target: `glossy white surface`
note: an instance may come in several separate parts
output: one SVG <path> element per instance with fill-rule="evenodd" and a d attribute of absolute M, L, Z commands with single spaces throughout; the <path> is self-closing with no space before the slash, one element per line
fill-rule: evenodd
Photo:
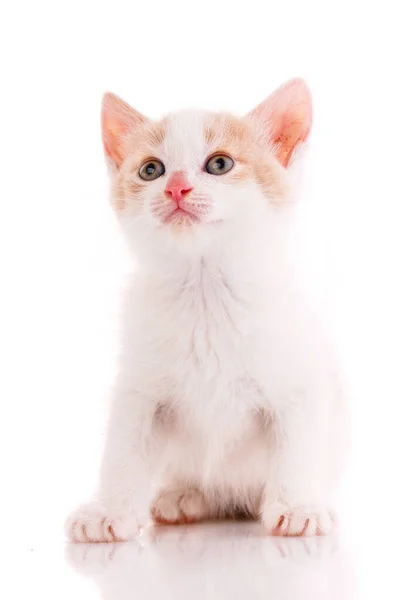
<path fill-rule="evenodd" d="M 103 598 L 108 599 L 124 600 L 136 596 L 139 590 L 141 598 L 156 598 L 161 595 L 166 598 L 209 600 L 224 598 L 278 598 L 282 599 L 301 598 L 344 598 L 349 585 L 347 579 L 346 566 L 342 563 L 333 540 L 278 540 L 264 537 L 261 527 L 256 524 L 234 523 L 224 523 L 180 528 L 158 528 L 143 537 L 140 544 L 118 545 L 111 547 L 84 547 L 68 546 L 67 551 L 67 561 L 77 572 L 92 578 Z"/>
<path fill-rule="evenodd" d="M 154 600 L 161 598 L 179 600 L 233 600 L 237 599 L 306 600 L 394 599 L 399 597 L 398 571 L 395 539 L 390 543 L 391 535 L 385 541 L 368 534 L 351 545 L 340 535 L 323 538 L 297 539 L 266 538 L 260 524 L 247 522 L 225 522 L 176 527 L 157 527 L 148 529 L 133 543 L 81 545 L 65 544 L 39 545 L 26 551 L 14 553 L 14 566 L 18 565 L 17 576 L 13 578 L 11 598 L 20 598 L 33 588 L 43 600 L 54 598 L 72 598 L 90 600 L 130 600 L 135 598 Z"/>

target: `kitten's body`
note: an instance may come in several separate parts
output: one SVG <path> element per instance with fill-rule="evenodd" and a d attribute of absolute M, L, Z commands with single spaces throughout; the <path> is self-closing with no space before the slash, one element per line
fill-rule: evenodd
<path fill-rule="evenodd" d="M 123 211 L 121 222 L 141 264 L 127 294 L 123 350 L 102 470 L 98 502 L 73 514 L 68 523 L 68 535 L 76 541 L 128 539 L 136 533 L 137 523 L 145 524 L 150 508 L 154 519 L 160 522 L 182 522 L 241 513 L 262 518 L 268 531 L 289 535 L 328 533 L 332 524 L 329 502 L 339 460 L 334 442 L 341 432 L 341 407 L 333 359 L 323 333 L 297 283 L 285 241 L 292 207 L 286 201 L 286 175 L 268 146 L 261 157 L 259 142 L 253 148 L 243 132 L 226 134 L 226 121 L 210 126 L 210 115 L 183 113 L 169 119 L 162 136 L 152 130 L 151 137 L 163 137 L 156 154 L 148 149 L 147 156 L 162 156 L 171 173 L 185 173 L 198 184 L 189 193 L 189 210 L 198 210 L 199 222 L 192 226 L 178 219 L 170 226 L 160 225 L 160 218 L 148 218 L 146 203 L 156 216 L 168 209 L 161 187 L 138 187 L 138 181 L 131 182 L 132 163 L 129 151 L 120 161 L 120 145 L 113 155 L 108 138 L 105 143 L 107 152 L 116 164 L 114 195 Z M 219 151 L 235 146 L 228 136 L 235 137 L 237 170 L 224 176 L 229 186 L 204 176 L 197 166 L 204 161 L 210 136 Z M 280 163 L 285 165 L 286 155 L 283 143 Z M 266 188 L 270 196 L 270 203 L 263 200 Z M 132 198 L 140 199 L 141 209 L 132 202 Z"/>

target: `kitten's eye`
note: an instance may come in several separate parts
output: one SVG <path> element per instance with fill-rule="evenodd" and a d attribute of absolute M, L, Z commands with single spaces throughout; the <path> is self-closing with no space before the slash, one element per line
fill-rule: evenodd
<path fill-rule="evenodd" d="M 143 180 L 150 181 L 157 179 L 165 173 L 165 168 L 162 162 L 155 159 L 146 161 L 140 168 L 139 171 L 139 175 Z"/>
<path fill-rule="evenodd" d="M 218 175 L 222 175 L 230 171 L 234 167 L 234 162 L 232 158 L 226 155 L 215 155 L 208 159 L 205 165 L 205 169 L 209 174 Z"/>

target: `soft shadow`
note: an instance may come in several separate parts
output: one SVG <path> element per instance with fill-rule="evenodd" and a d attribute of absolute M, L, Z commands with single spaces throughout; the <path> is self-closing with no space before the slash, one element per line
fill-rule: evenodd
<path fill-rule="evenodd" d="M 226 522 L 172 527 L 161 526 L 149 528 L 133 543 L 66 545 L 66 560 L 77 572 L 94 579 L 104 600 L 155 599 L 161 596 L 165 599 L 184 600 L 245 599 L 261 598 L 275 600 L 347 600 L 355 597 L 351 573 L 335 537 L 283 539 L 266 537 L 261 524 L 246 522 Z"/>

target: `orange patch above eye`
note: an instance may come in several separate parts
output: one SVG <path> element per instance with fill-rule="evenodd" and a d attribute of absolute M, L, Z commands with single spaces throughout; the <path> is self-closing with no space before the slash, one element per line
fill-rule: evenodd
<path fill-rule="evenodd" d="M 252 142 L 251 135 L 251 130 L 246 120 L 222 113 L 209 116 L 206 122 L 204 132 L 204 137 L 207 147 L 207 152 L 211 155 L 227 155 L 232 158 L 235 163 L 238 162 L 245 164 L 249 162 Z M 231 176 L 235 173 L 233 168 Z"/>
<path fill-rule="evenodd" d="M 241 119 L 223 113 L 209 116 L 205 129 L 204 136 L 208 146 L 207 151 L 218 154 L 228 153 L 235 161 L 235 167 L 224 176 L 230 181 L 240 183 L 253 178 L 259 183 L 264 194 L 269 198 L 280 199 L 286 196 L 286 190 L 281 171 L 277 166 L 275 161 L 269 152 L 265 153 L 261 151 L 254 134 L 254 129 L 248 117 Z M 282 149 L 287 150 L 288 146 L 282 136 Z"/>

